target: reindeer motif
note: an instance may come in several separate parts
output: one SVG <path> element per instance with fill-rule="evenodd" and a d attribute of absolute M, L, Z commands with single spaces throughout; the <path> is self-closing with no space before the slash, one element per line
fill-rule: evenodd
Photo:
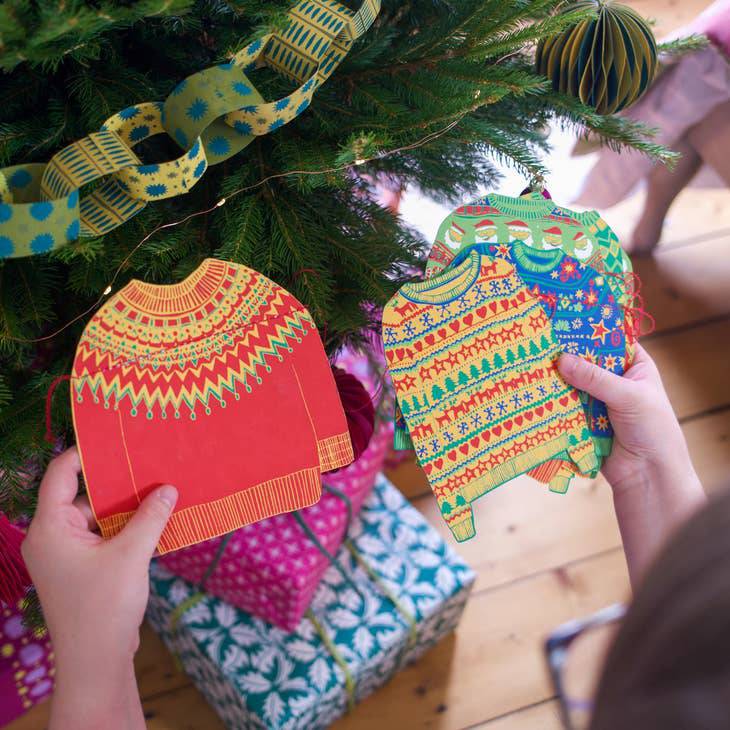
<path fill-rule="evenodd" d="M 398 306 L 392 307 L 402 319 L 410 312 L 417 308 L 414 302 L 409 301 L 405 301 L 407 302 L 399 307 Z"/>
<path fill-rule="evenodd" d="M 412 435 L 413 439 L 421 439 L 428 435 L 434 436 L 433 426 L 427 422 L 417 426 L 412 429 Z"/>
<path fill-rule="evenodd" d="M 451 409 L 453 418 L 455 418 L 459 415 L 463 415 L 465 416 L 468 414 L 466 402 L 462 402 Z"/>
<path fill-rule="evenodd" d="M 451 418 L 449 416 L 445 411 L 442 415 L 436 417 L 437 427 L 440 428 L 444 426 L 444 425 L 448 426 L 451 422 Z"/>
<path fill-rule="evenodd" d="M 544 368 L 539 368 L 537 369 L 526 373 L 527 377 L 527 384 L 533 383 L 533 382 L 541 380 L 544 376 Z"/>

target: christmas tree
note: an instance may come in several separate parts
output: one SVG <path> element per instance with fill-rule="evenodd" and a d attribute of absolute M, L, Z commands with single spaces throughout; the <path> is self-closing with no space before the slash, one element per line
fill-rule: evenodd
<path fill-rule="evenodd" d="M 185 277 L 209 255 L 245 264 L 269 276 L 296 295 L 311 310 L 330 353 L 378 325 L 368 301 L 382 306 L 410 274 L 422 254 L 427 243 L 372 199 L 372 180 L 389 180 L 400 186 L 414 184 L 438 200 L 457 200 L 480 184 L 496 184 L 495 159 L 512 163 L 529 177 L 542 172 L 539 153 L 547 144 L 545 130 L 550 121 L 576 126 L 610 144 L 633 146 L 660 160 L 670 154 L 652 143 L 645 128 L 624 119 L 599 115 L 573 98 L 556 92 L 533 68 L 533 46 L 590 12 L 555 14 L 567 4 L 558 0 L 426 0 L 417 3 L 386 1 L 377 18 L 314 97 L 310 107 L 283 128 L 256 138 L 244 150 L 212 168 L 188 194 L 150 204 L 132 219 L 102 237 L 83 237 L 50 253 L 0 261 L 0 509 L 13 518 L 33 511 L 39 477 L 54 447 L 45 438 L 45 397 L 54 378 L 70 371 L 76 343 L 95 306 L 132 278 L 166 284 Z M 228 59 L 252 40 L 286 27 L 289 0 L 68 0 L 38 3 L 28 0 L 5 0 L 0 7 L 0 64 L 2 68 L 0 150 L 1 166 L 47 161 L 64 146 L 99 129 L 108 117 L 139 102 L 164 100 L 183 78 Z M 51 409 L 56 448 L 73 442 L 67 383 L 61 386 Z M 145 164 L 153 165 L 182 154 L 173 139 L 158 136 L 134 148 Z M 255 77 L 257 90 L 267 99 L 278 99 L 293 87 L 282 75 L 261 69 Z M 161 231 L 139 244 L 155 228 L 209 210 Z"/>

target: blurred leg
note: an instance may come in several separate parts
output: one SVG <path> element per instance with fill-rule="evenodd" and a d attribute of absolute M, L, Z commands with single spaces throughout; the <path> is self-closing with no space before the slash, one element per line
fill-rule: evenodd
<path fill-rule="evenodd" d="M 698 153 L 704 162 L 712 167 L 724 181 L 726 185 L 730 188 L 730 101 L 719 105 L 703 120 L 688 131 L 687 137 L 691 145 Z"/>
<path fill-rule="evenodd" d="M 662 164 L 655 165 L 647 180 L 647 192 L 642 215 L 634 229 L 632 236 L 630 252 L 635 255 L 645 255 L 652 251 L 659 241 L 665 217 L 673 201 L 701 167 L 702 159 L 686 137 L 682 137 L 678 142 L 673 145 L 673 149 L 683 155 L 671 171 Z"/>

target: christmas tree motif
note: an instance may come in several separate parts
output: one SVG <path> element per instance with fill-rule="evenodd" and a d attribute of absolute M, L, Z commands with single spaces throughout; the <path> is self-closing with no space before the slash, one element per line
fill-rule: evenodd
<path fill-rule="evenodd" d="M 438 384 L 434 384 L 432 388 L 432 399 L 436 402 L 440 400 L 444 395 L 444 391 L 440 388 Z"/>
<path fill-rule="evenodd" d="M 517 350 L 517 356 L 520 361 L 525 360 L 527 357 L 527 353 L 523 343 L 519 343 Z"/>
<path fill-rule="evenodd" d="M 471 367 L 470 368 L 470 374 L 473 379 L 477 379 L 481 376 L 479 370 L 476 365 L 472 363 Z"/>
<path fill-rule="evenodd" d="M 505 364 L 503 359 L 499 353 L 494 355 L 493 365 L 495 370 L 499 370 L 503 369 Z"/>
<path fill-rule="evenodd" d="M 529 351 L 530 355 L 534 356 L 538 356 L 540 354 L 540 350 L 534 340 L 530 340 L 529 347 Z"/>
<path fill-rule="evenodd" d="M 514 352 L 510 349 L 508 349 L 505 354 L 506 359 L 507 363 L 511 364 L 515 364 L 516 358 Z"/>
<path fill-rule="evenodd" d="M 445 381 L 445 386 L 448 392 L 452 392 L 456 389 L 456 385 L 452 378 L 451 377 L 447 377 Z"/>
<path fill-rule="evenodd" d="M 487 358 L 484 358 L 481 363 L 481 369 L 482 373 L 486 375 L 487 374 L 489 373 L 491 369 L 488 361 Z"/>
<path fill-rule="evenodd" d="M 460 370 L 458 377 L 458 383 L 463 386 L 468 384 L 469 379 L 465 372 L 461 371 Z"/>

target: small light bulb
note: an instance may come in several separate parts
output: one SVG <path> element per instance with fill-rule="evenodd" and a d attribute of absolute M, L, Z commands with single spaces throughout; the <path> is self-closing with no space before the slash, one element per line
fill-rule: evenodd
<path fill-rule="evenodd" d="M 216 207 L 222 207 L 226 202 L 226 198 L 222 198 L 217 202 Z"/>
<path fill-rule="evenodd" d="M 365 163 L 366 161 L 366 160 L 362 158 L 359 158 L 355 159 L 355 165 L 361 165 Z"/>
<path fill-rule="evenodd" d="M 105 296 L 111 293 L 112 289 L 112 285 L 108 285 L 104 291 L 103 294 Z"/>

